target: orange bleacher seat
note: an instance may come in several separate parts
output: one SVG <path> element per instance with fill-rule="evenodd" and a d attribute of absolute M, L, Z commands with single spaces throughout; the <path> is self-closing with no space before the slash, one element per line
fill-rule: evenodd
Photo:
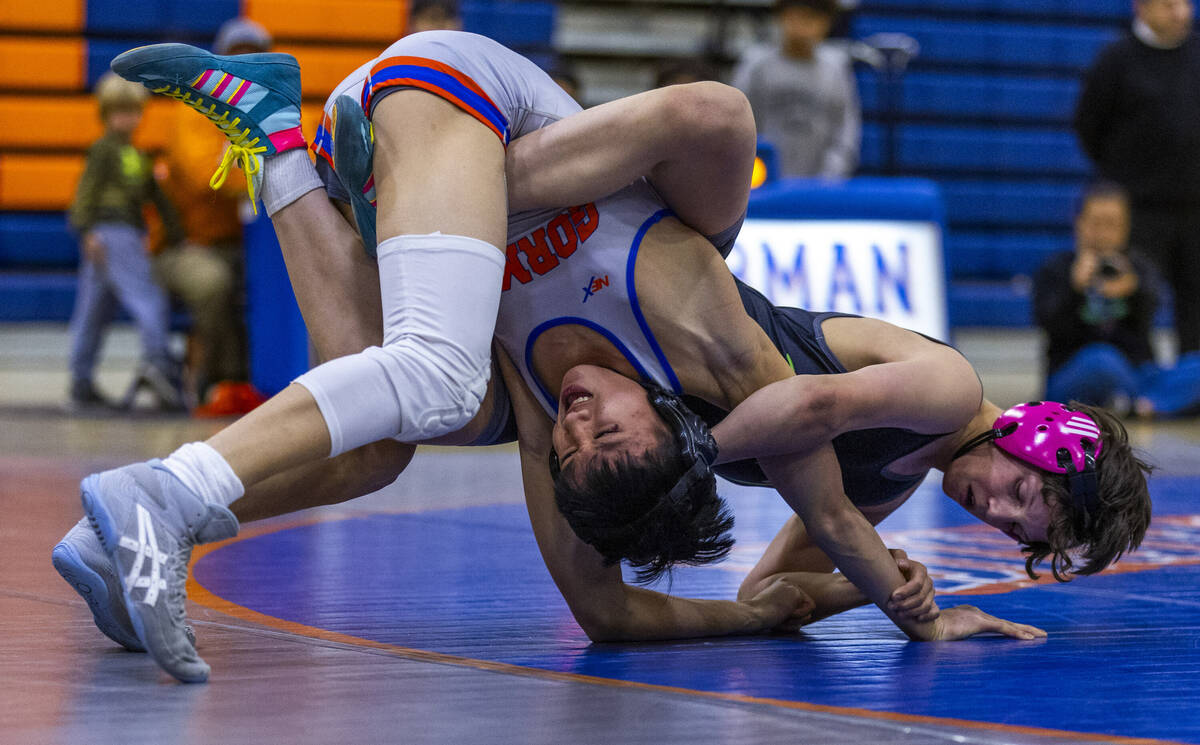
<path fill-rule="evenodd" d="M 167 140 L 171 135 L 171 113 L 178 103 L 158 96 L 151 96 L 147 104 L 142 121 L 134 137 L 134 144 L 138 147 L 145 150 L 159 150 L 165 147 Z"/>
<path fill-rule="evenodd" d="M 0 29 L 13 30 L 65 31 L 79 32 L 83 29 L 85 0 L 4 0 L 0 4 Z"/>
<path fill-rule="evenodd" d="M 42 149 L 85 149 L 103 133 L 94 98 L 84 95 L 53 97 L 0 94 L 0 148 Z M 147 104 L 146 112 L 134 141 L 140 148 L 153 149 L 162 148 L 169 133 L 165 115 L 174 102 L 152 98 Z"/>
<path fill-rule="evenodd" d="M 0 209 L 15 210 L 62 210 L 69 206 L 84 165 L 83 155 L 42 155 L 2 154 L 0 158 Z"/>
<path fill-rule="evenodd" d="M 78 38 L 74 39 L 16 37 L 0 37 L 0 89 L 19 90 L 82 90 L 85 84 L 86 50 L 84 41 Z"/>
<path fill-rule="evenodd" d="M 345 0 L 335 3 L 324 0 L 244 0 L 244 11 L 246 16 L 261 23 L 278 38 L 314 39 L 361 42 L 368 41 L 381 42 L 381 48 L 402 36 L 407 14 L 407 0 Z"/>
<path fill-rule="evenodd" d="M 301 67 L 302 95 L 306 98 L 324 100 L 343 79 L 357 68 L 380 54 L 385 46 L 326 47 L 313 45 L 279 44 L 274 50 L 287 53 L 296 57 Z"/>

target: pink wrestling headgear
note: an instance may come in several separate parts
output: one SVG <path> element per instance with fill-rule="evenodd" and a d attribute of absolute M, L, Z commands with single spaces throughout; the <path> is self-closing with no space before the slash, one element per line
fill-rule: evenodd
<path fill-rule="evenodd" d="M 1017 405 L 1005 411 L 996 419 L 991 430 L 971 439 L 953 457 L 959 457 L 981 444 L 991 441 L 998 447 L 1016 458 L 1047 471 L 1067 475 L 1068 487 L 1076 507 L 1082 512 L 1085 522 L 1098 505 L 1099 495 L 1096 459 L 1103 448 L 1099 427 L 1090 416 L 1070 409 L 1062 403 L 1035 401 Z"/>

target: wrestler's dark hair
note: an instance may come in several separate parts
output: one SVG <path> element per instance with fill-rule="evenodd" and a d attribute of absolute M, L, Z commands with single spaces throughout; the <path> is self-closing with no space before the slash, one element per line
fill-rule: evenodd
<path fill-rule="evenodd" d="M 1070 581 L 1068 574 L 1090 575 L 1098 572 L 1141 544 L 1151 520 L 1151 502 L 1146 478 L 1153 469 L 1132 450 L 1123 424 L 1113 415 L 1102 408 L 1071 402 L 1069 408 L 1089 415 L 1100 428 L 1103 447 L 1097 459 L 1097 471 L 1099 486 L 1099 507 L 1090 514 L 1083 514 L 1074 504 L 1065 475 L 1044 472 L 1043 496 L 1052 510 L 1047 541 L 1022 544 L 1027 574 L 1036 580 L 1035 566 L 1048 557 L 1052 574 L 1060 582 Z M 1077 557 L 1083 559 L 1083 564 L 1076 568 Z"/>
<path fill-rule="evenodd" d="M 655 447 L 641 454 L 592 459 L 588 464 L 569 463 L 555 481 L 555 497 L 558 508 L 578 537 L 599 551 L 608 567 L 626 560 L 636 571 L 636 582 L 650 584 L 668 573 L 676 564 L 701 565 L 719 561 L 727 555 L 735 542 L 729 533 L 735 520 L 717 491 L 715 478 L 711 472 L 692 481 L 685 493 L 667 496 L 692 464 L 688 464 L 674 435 L 668 429 Z"/>

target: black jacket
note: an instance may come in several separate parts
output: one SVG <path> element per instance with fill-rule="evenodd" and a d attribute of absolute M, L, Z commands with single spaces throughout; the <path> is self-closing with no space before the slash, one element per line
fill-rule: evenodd
<path fill-rule="evenodd" d="M 1075 114 L 1075 127 L 1083 148 L 1104 177 L 1120 183 L 1129 191 L 1135 206 L 1200 205 L 1200 36 L 1193 34 L 1178 48 L 1166 50 L 1149 47 L 1130 33 L 1104 49 L 1086 76 Z"/>
<path fill-rule="evenodd" d="M 1047 373 L 1053 373 L 1082 347 L 1095 342 L 1105 342 L 1117 346 L 1135 365 L 1152 360 L 1151 333 L 1154 316 L 1158 306 L 1157 279 L 1150 265 L 1136 253 L 1130 253 L 1129 258 L 1139 276 L 1138 289 L 1127 298 L 1114 301 L 1092 300 L 1075 290 L 1071 283 L 1070 272 L 1075 252 L 1063 252 L 1051 257 L 1039 270 L 1034 281 L 1034 313 L 1037 324 L 1047 333 Z"/>

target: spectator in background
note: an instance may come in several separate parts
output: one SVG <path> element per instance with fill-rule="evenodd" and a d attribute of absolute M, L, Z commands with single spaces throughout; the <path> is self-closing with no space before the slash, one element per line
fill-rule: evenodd
<path fill-rule="evenodd" d="M 1134 0 L 1135 19 L 1132 31 L 1105 48 L 1086 76 L 1075 116 L 1075 127 L 1083 147 L 1104 177 L 1124 185 L 1132 202 L 1132 243 L 1146 252 L 1168 279 L 1174 294 L 1175 323 L 1181 354 L 1200 351 L 1200 42 L 1192 32 L 1193 8 L 1190 0 Z"/>
<path fill-rule="evenodd" d="M 776 0 L 775 15 L 781 39 L 776 47 L 748 50 L 735 70 L 732 83 L 747 95 L 754 113 L 760 137 L 771 143 L 777 151 L 783 177 L 848 178 L 858 165 L 861 134 L 861 112 L 851 59 L 842 47 L 824 42 L 839 11 L 837 0 Z"/>
<path fill-rule="evenodd" d="M 101 77 L 94 89 L 105 134 L 89 148 L 85 165 L 69 215 L 70 224 L 80 237 L 82 261 L 78 276 L 78 291 L 70 325 L 70 403 L 77 410 L 108 405 L 94 387 L 93 374 L 104 331 L 119 302 L 139 328 L 144 356 L 137 380 L 147 382 L 163 408 L 175 409 L 181 405 L 176 367 L 168 351 L 169 306 L 163 290 L 154 280 L 146 247 L 146 230 L 142 207 L 152 202 L 162 219 L 168 244 L 175 245 L 182 241 L 183 234 L 176 211 L 156 181 L 151 160 L 132 145 L 131 138 L 140 122 L 147 93 L 141 85 L 124 80 L 110 72 Z"/>
<path fill-rule="evenodd" d="M 1130 205 L 1126 191 L 1110 181 L 1093 186 L 1084 194 L 1075 225 L 1076 250 L 1053 256 L 1039 271 L 1034 282 L 1034 309 L 1037 322 L 1047 335 L 1047 399 L 1110 405 L 1119 412 L 1133 411 L 1142 416 L 1173 416 L 1194 413 L 1200 408 L 1200 353 L 1183 354 L 1171 369 L 1156 366 L 1152 346 L 1152 327 L 1158 304 L 1157 277 L 1151 263 L 1129 247 Z"/>
<path fill-rule="evenodd" d="M 204 403 L 196 410 L 199 415 L 231 415 L 244 413 L 265 399 L 248 384 L 247 344 L 244 317 L 244 255 L 242 214 L 249 211 L 243 180 L 229 177 L 218 191 L 209 187 L 211 173 L 226 147 L 226 139 L 206 120 L 185 107 L 172 107 L 174 137 L 168 138 L 164 158 L 168 173 L 166 180 L 167 191 L 179 207 L 187 243 L 161 250 L 155 258 L 156 275 L 169 292 L 181 300 L 193 319 L 191 358 L 195 398 Z M 273 39 L 261 25 L 239 17 L 221 25 L 213 45 L 218 54 L 239 54 L 269 51 Z"/>
<path fill-rule="evenodd" d="M 462 24 L 458 0 L 411 0 L 406 34 L 410 34 L 433 30 L 462 30 Z"/>
<path fill-rule="evenodd" d="M 1147 371 L 1154 367 L 1150 328 L 1159 301 L 1145 260 L 1127 250 L 1130 222 L 1129 203 L 1123 190 L 1114 184 L 1100 184 L 1089 189 L 1083 198 L 1075 223 L 1075 251 L 1058 253 L 1039 269 L 1034 282 L 1034 306 L 1036 321 L 1047 335 L 1047 399 L 1104 405 L 1128 412 L 1131 403 L 1144 391 Z"/>
<path fill-rule="evenodd" d="M 717 79 L 716 72 L 711 65 L 699 59 L 670 60 L 659 68 L 655 78 L 654 88 L 661 88 L 673 85 L 715 80 Z"/>

